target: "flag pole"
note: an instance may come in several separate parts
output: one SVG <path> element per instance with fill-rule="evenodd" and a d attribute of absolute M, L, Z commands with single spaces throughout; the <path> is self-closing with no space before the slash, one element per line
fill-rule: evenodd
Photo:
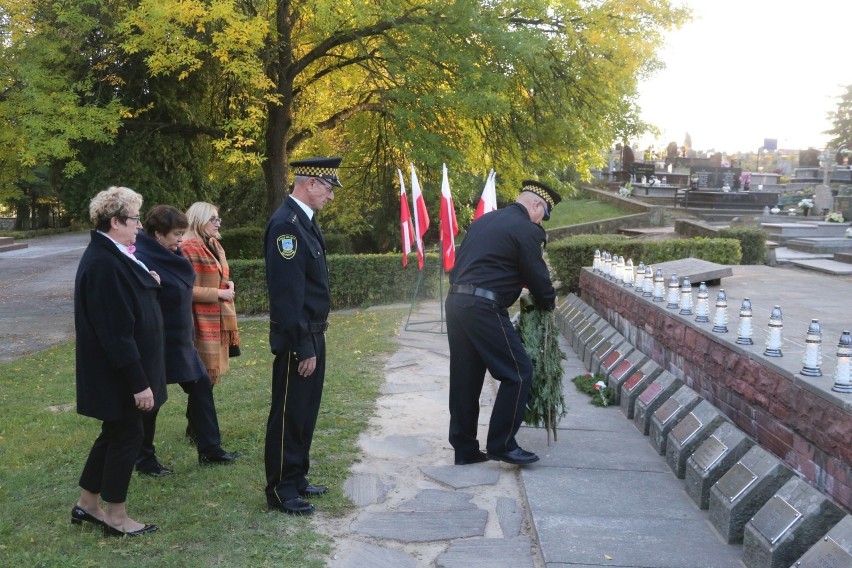
<path fill-rule="evenodd" d="M 412 321 L 412 316 L 416 304 L 419 292 L 429 265 L 426 261 L 426 256 L 424 253 L 424 266 L 423 270 L 419 270 L 404 330 L 408 331 L 425 333 L 446 334 L 445 324 L 444 305 L 443 280 L 444 276 L 442 268 L 442 264 L 440 260 L 437 264 L 439 291 L 440 319 L 436 320 L 428 320 Z M 423 330 L 414 326 L 429 326 Z M 435 328 L 438 323 L 437 330 Z"/>

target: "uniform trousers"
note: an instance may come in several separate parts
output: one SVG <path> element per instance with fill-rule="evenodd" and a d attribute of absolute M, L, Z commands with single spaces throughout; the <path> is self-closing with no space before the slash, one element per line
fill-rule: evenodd
<path fill-rule="evenodd" d="M 450 389 L 449 400 L 450 420 L 449 439 L 457 458 L 467 458 L 480 451 L 477 433 L 480 406 L 479 402 L 486 370 L 500 383 L 489 423 L 486 451 L 490 453 L 507 453 L 518 447 L 515 437 L 523 419 L 531 387 L 533 370 L 531 362 L 509 317 L 506 309 L 486 298 L 460 294 L 448 294 L 446 304 L 448 339 L 450 351 Z"/>
<path fill-rule="evenodd" d="M 313 374 L 305 378 L 298 374 L 299 361 L 292 352 L 275 355 L 273 366 L 271 406 L 267 424 L 265 449 L 266 495 L 269 504 L 279 504 L 298 496 L 308 485 L 307 477 L 310 465 L 309 455 L 323 391 L 326 358 L 325 333 L 312 333 L 316 356 L 316 368 Z"/>
<path fill-rule="evenodd" d="M 115 421 L 103 421 L 100 434 L 93 444 L 79 480 L 80 488 L 95 494 L 100 494 L 103 500 L 110 503 L 125 503 L 135 462 L 140 450 L 143 438 L 142 413 L 133 409 L 124 419 Z"/>
<path fill-rule="evenodd" d="M 200 454 L 219 454 L 221 446 L 221 435 L 218 422 L 213 395 L 213 388 L 208 376 L 204 375 L 196 381 L 178 383 L 188 396 L 186 416 Z M 143 469 L 154 469 L 158 466 L 154 442 L 158 409 L 143 415 L 144 435 L 142 446 L 136 464 Z"/>

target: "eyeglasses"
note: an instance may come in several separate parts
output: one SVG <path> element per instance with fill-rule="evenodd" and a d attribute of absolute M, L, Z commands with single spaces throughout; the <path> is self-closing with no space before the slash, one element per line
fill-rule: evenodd
<path fill-rule="evenodd" d="M 137 224 L 141 223 L 141 216 L 136 215 L 138 216 L 127 216 L 125 219 L 125 225 L 127 221 L 132 221 Z"/>
<path fill-rule="evenodd" d="M 214 216 L 209 219 L 209 222 L 215 224 L 221 224 L 222 220 L 221 218 L 217 217 Z"/>
<path fill-rule="evenodd" d="M 315 177 L 314 179 L 322 183 L 323 187 L 329 192 L 333 192 L 334 190 L 334 185 L 323 178 Z"/>

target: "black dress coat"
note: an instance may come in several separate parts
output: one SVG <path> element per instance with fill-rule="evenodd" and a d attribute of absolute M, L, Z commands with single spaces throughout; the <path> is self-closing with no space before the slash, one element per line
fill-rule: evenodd
<path fill-rule="evenodd" d="M 141 232 L 137 235 L 135 256 L 160 276 L 162 289 L 159 300 L 162 313 L 165 343 L 165 363 L 167 384 L 194 382 L 206 375 L 206 370 L 194 345 L 194 329 L 192 309 L 192 295 L 196 274 L 190 262 L 178 251 L 173 253 L 161 245 L 145 233 Z"/>
<path fill-rule="evenodd" d="M 91 241 L 80 260 L 75 281 L 76 378 L 77 410 L 79 414 L 106 421 L 122 420 L 137 412 L 133 395 L 150 387 L 153 393 L 155 409 L 167 400 L 164 359 L 163 321 L 158 300 L 160 286 L 153 277 L 129 257 L 121 252 L 110 238 L 92 230 Z"/>

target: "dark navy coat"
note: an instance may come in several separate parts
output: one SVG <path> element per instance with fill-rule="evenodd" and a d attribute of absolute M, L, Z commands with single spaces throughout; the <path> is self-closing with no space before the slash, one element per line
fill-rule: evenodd
<path fill-rule="evenodd" d="M 543 256 L 546 234 L 542 227 L 532 222 L 525 207 L 517 202 L 506 207 L 484 215 L 471 224 L 465 237 L 456 253 L 456 261 L 450 275 L 450 285 L 471 284 L 498 294 L 503 308 L 508 308 L 518 299 L 523 287 L 527 287 L 539 306 L 549 309 L 554 306 L 556 294 Z"/>
<path fill-rule="evenodd" d="M 317 355 L 308 323 L 322 323 L 327 321 L 331 302 L 325 245 L 318 228 L 294 199 L 289 195 L 272 216 L 267 226 L 264 239 L 264 250 L 270 309 L 270 347 L 275 355 L 294 352 L 300 361 Z"/>
<path fill-rule="evenodd" d="M 163 319 L 165 346 L 165 358 L 166 376 L 168 384 L 188 382 L 194 382 L 206 375 L 206 370 L 194 346 L 194 329 L 192 309 L 192 293 L 196 275 L 190 262 L 178 251 L 173 253 L 161 245 L 141 230 L 137 236 L 135 256 L 160 276 L 162 289 L 159 299 Z"/>
<path fill-rule="evenodd" d="M 79 263 L 75 281 L 76 379 L 77 413 L 106 421 L 120 420 L 137 411 L 133 395 L 149 387 L 153 390 L 155 409 L 167 400 L 163 348 L 163 321 L 158 300 L 160 286 L 153 277 L 129 257 L 122 253 L 108 237 L 92 230 L 91 240 Z"/>

